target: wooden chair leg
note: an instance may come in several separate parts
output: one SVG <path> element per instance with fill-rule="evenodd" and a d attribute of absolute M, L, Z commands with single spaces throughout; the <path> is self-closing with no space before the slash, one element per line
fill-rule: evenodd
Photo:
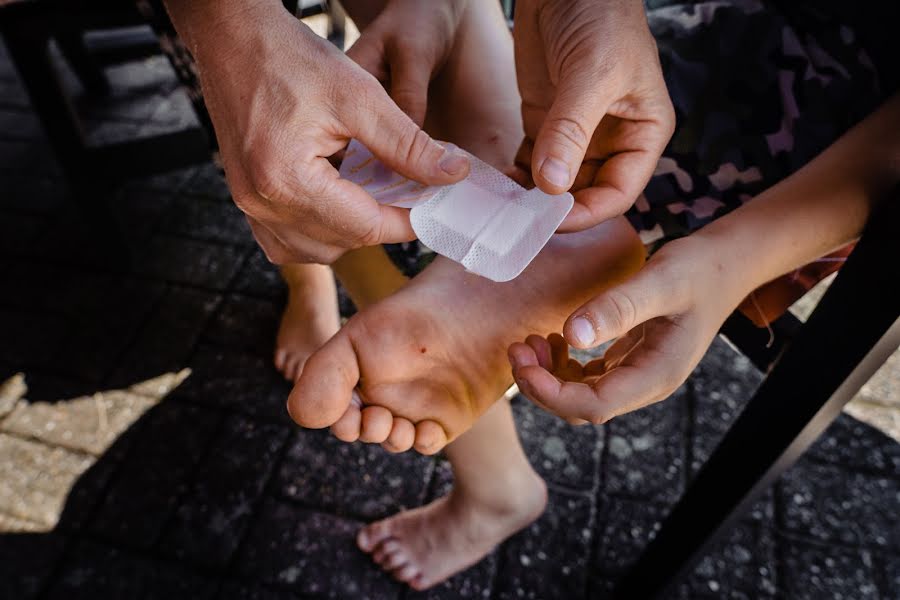
<path fill-rule="evenodd" d="M 702 551 L 805 451 L 874 372 L 900 344 L 900 293 L 896 284 L 900 276 L 900 195 L 884 202 L 885 214 L 876 216 L 826 294 L 686 492 L 629 573 L 618 584 L 614 596 L 623 600 L 649 599 L 661 596 L 702 557 Z"/>

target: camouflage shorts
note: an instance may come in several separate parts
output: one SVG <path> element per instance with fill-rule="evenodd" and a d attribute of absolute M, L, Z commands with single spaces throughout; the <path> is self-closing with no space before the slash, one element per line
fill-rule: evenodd
<path fill-rule="evenodd" d="M 815 10 L 794 10 L 789 19 L 772 4 L 753 0 L 686 2 L 650 0 L 647 7 L 648 23 L 658 43 L 663 71 L 677 115 L 677 127 L 652 179 L 627 216 L 651 252 L 672 239 L 685 236 L 735 208 L 780 181 L 816 156 L 848 129 L 869 114 L 884 99 L 874 67 L 850 28 Z M 388 248 L 393 259 L 409 274 L 414 274 L 430 261 L 429 251 L 415 242 Z"/>
<path fill-rule="evenodd" d="M 735 208 L 803 166 L 874 109 L 883 100 L 875 70 L 851 29 L 811 10 L 803 15 L 808 21 L 800 28 L 770 4 L 754 0 L 683 3 L 648 9 L 648 21 L 658 43 L 663 70 L 677 116 L 677 127 L 652 179 L 627 216 L 646 242 L 656 247 L 672 239 L 684 236 Z"/>

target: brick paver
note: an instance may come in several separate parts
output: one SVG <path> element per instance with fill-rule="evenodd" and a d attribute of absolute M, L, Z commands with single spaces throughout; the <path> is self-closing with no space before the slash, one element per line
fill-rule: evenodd
<path fill-rule="evenodd" d="M 31 392 L 15 381 L 0 390 L 0 598 L 270 598 L 482 598 L 602 598 L 638 555 L 762 378 L 746 360 L 718 340 L 689 381 L 665 402 L 598 427 L 571 428 L 518 398 L 512 403 L 526 453 L 551 490 L 547 513 L 475 566 L 428 593 L 414 593 L 391 581 L 354 547 L 353 538 L 360 524 L 434 499 L 447 491 L 453 480 L 445 461 L 411 454 L 392 456 L 375 447 L 341 444 L 323 432 L 296 430 L 283 410 L 289 388 L 271 366 L 271 350 L 285 289 L 257 247 L 212 164 L 129 182 L 116 192 L 110 211 L 123 226 L 131 267 L 118 272 L 109 259 L 110 249 L 68 198 L 64 180 L 4 52 L 0 54 L 0 383 L 23 371 Z M 896 525 L 900 495 L 900 444 L 871 426 L 843 414 L 813 448 L 698 565 L 673 598 L 900 598 L 900 541 Z M 180 127 L 191 118 L 164 60 L 153 59 L 110 70 L 117 91 L 107 99 L 78 98 L 93 137 L 102 140 Z M 897 381 L 887 374 L 867 387 L 863 400 L 884 409 L 897 403 Z M 172 386 L 156 381 L 96 401 L 97 390 L 118 390 L 187 367 L 193 373 L 160 402 Z"/>

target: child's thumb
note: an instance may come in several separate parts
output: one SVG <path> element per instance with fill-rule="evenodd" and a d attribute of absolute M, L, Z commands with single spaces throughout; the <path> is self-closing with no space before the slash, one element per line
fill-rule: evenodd
<path fill-rule="evenodd" d="M 655 271 L 646 267 L 627 280 L 603 292 L 577 309 L 568 319 L 563 328 L 564 336 L 568 343 L 577 348 L 590 348 L 622 336 L 638 325 L 656 317 L 668 314 L 671 308 L 666 301 L 665 286 L 661 286 Z"/>

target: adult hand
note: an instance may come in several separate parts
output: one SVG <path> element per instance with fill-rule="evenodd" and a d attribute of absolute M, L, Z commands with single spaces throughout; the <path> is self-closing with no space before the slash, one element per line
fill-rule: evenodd
<path fill-rule="evenodd" d="M 388 166 L 410 178 L 429 184 L 450 184 L 467 176 L 469 159 L 457 152 L 448 151 L 431 139 L 392 101 L 377 80 L 283 9 L 280 2 L 264 0 L 250 3 L 198 3 L 216 15 L 204 14 L 200 7 L 179 5 L 187 15 L 179 20 L 204 23 L 190 28 L 190 42 L 197 61 L 204 96 L 218 137 L 226 176 L 236 204 L 245 212 L 259 242 L 272 262 L 332 262 L 347 250 L 363 246 L 414 239 L 407 210 L 379 205 L 358 186 L 340 178 L 327 158 L 342 149 L 350 138 L 357 138 Z"/>
<path fill-rule="evenodd" d="M 425 120 L 429 84 L 446 61 L 453 47 L 457 30 L 467 6 L 467 0 L 388 0 L 376 18 L 362 30 L 360 37 L 346 54 L 383 83 L 398 106 L 411 117 L 420 127 Z"/>
<path fill-rule="evenodd" d="M 674 130 L 675 118 L 661 70 L 656 44 L 649 30 L 641 0 L 520 0 L 516 7 L 514 30 L 516 66 L 526 138 L 517 157 L 518 166 L 531 174 L 535 184 L 545 192 L 555 194 L 573 189 L 576 205 L 561 226 L 560 231 L 580 231 L 624 212 L 633 204 L 651 176 L 662 152 Z"/>
<path fill-rule="evenodd" d="M 515 378 L 521 392 L 544 408 L 575 424 L 589 422 L 597 424 L 666 398 L 682 384 L 705 353 L 724 321 L 748 292 L 743 282 L 726 280 L 731 274 L 722 272 L 717 262 L 710 259 L 712 249 L 697 239 L 686 238 L 669 243 L 653 256 L 644 267 L 628 280 L 607 290 L 575 311 L 568 319 L 563 329 L 565 337 L 555 334 L 546 339 L 535 334 L 509 348 L 509 357 Z M 569 344 L 577 348 L 595 347 L 615 339 L 602 358 L 583 365 L 568 356 Z"/>

